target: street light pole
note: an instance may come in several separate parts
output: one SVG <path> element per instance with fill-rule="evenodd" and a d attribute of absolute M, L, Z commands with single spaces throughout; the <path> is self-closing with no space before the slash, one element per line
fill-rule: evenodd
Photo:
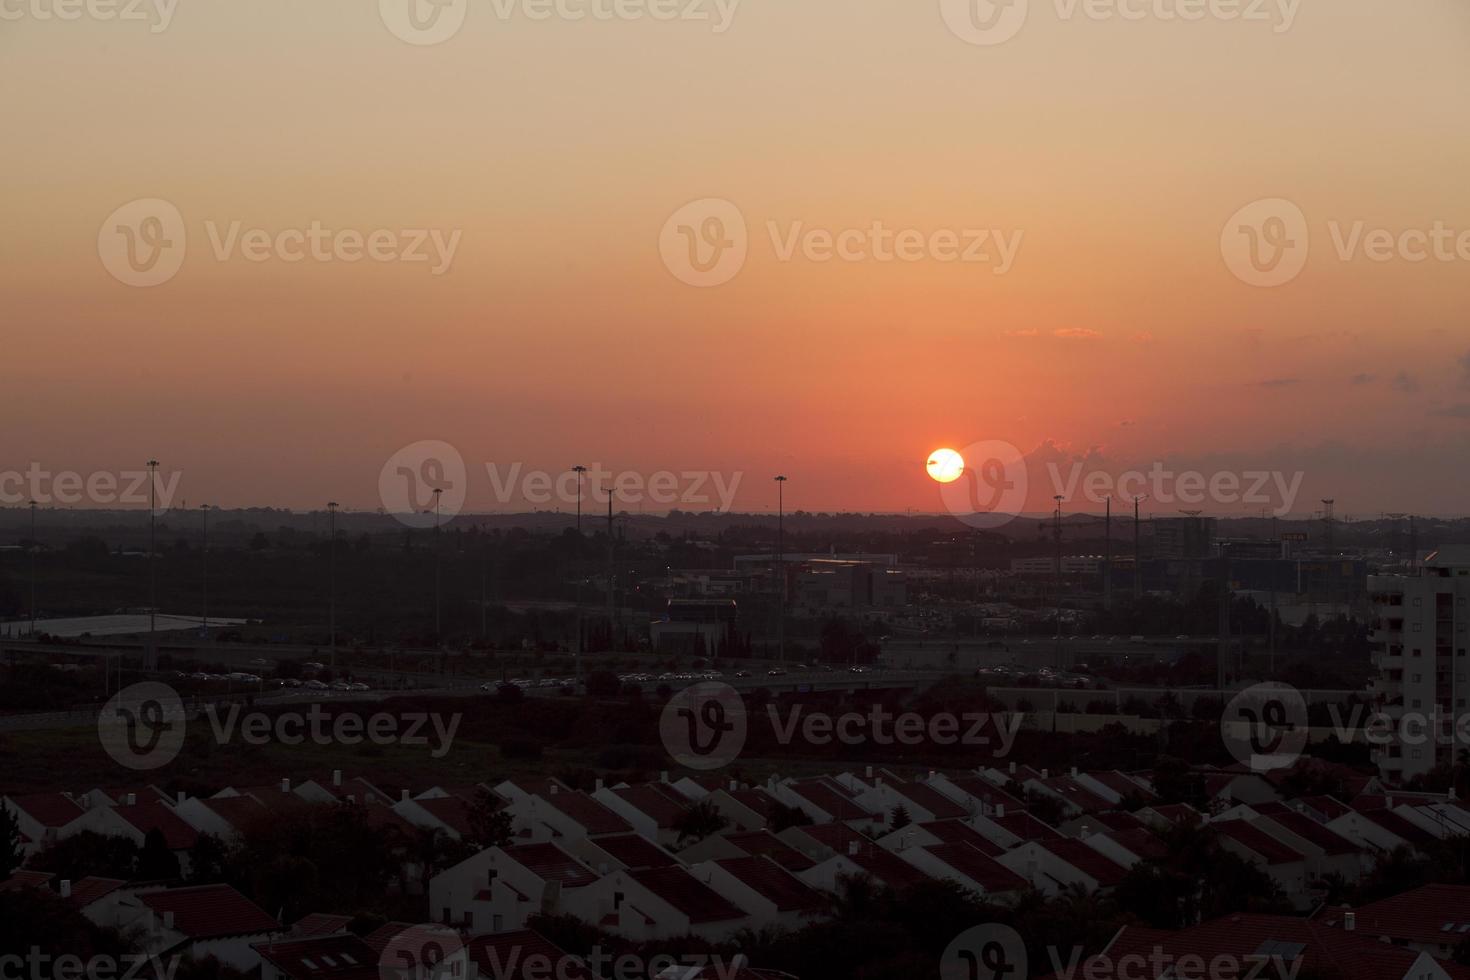
<path fill-rule="evenodd" d="M 582 507 L 583 475 L 587 471 L 587 467 L 583 465 L 575 465 L 572 469 L 577 475 L 576 527 L 579 537 L 582 532 Z"/>
<path fill-rule="evenodd" d="M 338 505 L 334 500 L 327 503 L 329 518 L 329 547 L 328 551 L 329 567 L 329 651 L 331 668 L 335 677 L 336 638 L 335 615 L 336 594 L 335 557 L 336 542 L 335 521 Z"/>
<path fill-rule="evenodd" d="M 145 668 L 152 669 L 156 664 L 156 612 L 157 608 L 156 551 L 156 497 L 158 460 L 150 459 L 147 464 L 150 476 L 149 553 L 150 595 L 150 622 L 148 652 L 145 658 Z"/>
<path fill-rule="evenodd" d="M 784 664 L 785 656 L 784 638 L 787 595 L 787 581 L 784 566 L 784 484 L 788 478 L 783 475 L 778 475 L 773 479 L 778 485 L 778 533 L 777 537 L 778 557 L 777 567 L 780 583 L 780 598 L 778 628 L 778 662 Z"/>
<path fill-rule="evenodd" d="M 436 649 L 442 648 L 441 607 L 442 561 L 442 549 L 440 537 L 441 502 L 442 488 L 435 488 L 433 492 L 435 505 L 435 530 L 434 537 L 435 559 L 435 637 Z"/>
<path fill-rule="evenodd" d="M 1055 654 L 1057 669 L 1063 668 L 1062 657 L 1062 566 L 1063 562 L 1062 545 L 1062 504 L 1064 499 L 1063 495 L 1054 495 L 1056 504 L 1054 534 L 1055 540 L 1055 556 L 1056 626 L 1055 639 L 1056 649 Z"/>
<path fill-rule="evenodd" d="M 202 545 L 201 549 L 202 569 L 202 605 L 201 626 L 202 638 L 207 638 L 208 622 L 208 515 L 211 505 L 201 504 L 202 524 Z"/>
<path fill-rule="evenodd" d="M 37 611 L 36 603 L 37 587 L 37 553 L 38 549 L 36 516 L 37 512 L 37 503 L 34 499 L 30 502 L 31 522 L 30 545 L 30 576 L 31 580 L 30 613 L 30 636 L 33 641 L 36 633 Z"/>

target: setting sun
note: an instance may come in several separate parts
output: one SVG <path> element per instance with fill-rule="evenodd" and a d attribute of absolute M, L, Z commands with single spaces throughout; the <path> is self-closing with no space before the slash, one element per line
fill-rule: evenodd
<path fill-rule="evenodd" d="M 963 473 L 965 464 L 962 456 L 955 449 L 941 448 L 933 452 L 927 462 L 927 471 L 930 477 L 940 483 L 951 483 L 958 479 Z"/>

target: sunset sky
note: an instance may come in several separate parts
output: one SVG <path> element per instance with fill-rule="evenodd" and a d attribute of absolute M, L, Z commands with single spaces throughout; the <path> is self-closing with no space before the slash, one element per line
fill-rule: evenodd
<path fill-rule="evenodd" d="M 0 274 L 4 352 L 0 469 L 129 470 L 156 456 L 191 504 L 380 507 L 379 472 L 393 453 L 422 439 L 452 443 L 471 467 L 467 510 L 493 507 L 485 462 L 559 472 L 578 462 L 615 470 L 744 473 L 736 509 L 773 509 L 772 474 L 788 474 L 787 508 L 943 511 L 923 464 L 932 448 L 1004 439 L 1038 461 L 1082 456 L 1098 467 L 1303 472 L 1300 512 L 1331 495 L 1341 512 L 1470 514 L 1470 250 L 1443 259 L 1339 257 L 1333 231 L 1470 230 L 1470 5 L 1461 0 L 1302 0 L 1292 22 L 1235 20 L 1144 18 L 1093 19 L 1064 0 L 1032 0 L 1023 30 L 1000 45 L 971 45 L 947 28 L 938 0 L 743 0 L 722 34 L 708 21 L 532 19 L 507 0 L 470 0 L 461 31 L 422 47 L 393 35 L 374 0 L 184 0 L 156 33 L 147 21 L 41 19 L 56 0 L 25 0 L 0 19 L 0 130 L 6 133 Z M 210 241 L 234 222 L 246 228 L 459 232 L 451 267 L 436 277 L 427 263 L 218 259 Z M 891 229 L 1020 232 L 1010 269 L 984 263 L 780 260 L 781 239 L 793 228 L 868 229 L 876 221 Z M 118 282 L 99 258 L 99 231 L 115 209 L 144 197 L 168 200 L 183 217 L 188 247 L 177 276 L 149 289 Z M 748 260 L 731 281 L 702 289 L 679 281 L 659 253 L 665 222 L 686 203 L 713 198 L 732 202 L 748 226 Z M 1277 288 L 1243 283 L 1222 258 L 1222 229 L 1241 207 L 1277 197 L 1300 207 L 1311 236 L 1302 274 Z"/>

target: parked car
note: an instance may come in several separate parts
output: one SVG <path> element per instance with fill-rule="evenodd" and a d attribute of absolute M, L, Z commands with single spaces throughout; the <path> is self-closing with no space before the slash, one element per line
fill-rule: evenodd
<path fill-rule="evenodd" d="M 316 691 L 323 691 L 328 690 L 328 686 L 324 683 L 318 680 L 306 680 L 302 685 L 304 688 Z"/>

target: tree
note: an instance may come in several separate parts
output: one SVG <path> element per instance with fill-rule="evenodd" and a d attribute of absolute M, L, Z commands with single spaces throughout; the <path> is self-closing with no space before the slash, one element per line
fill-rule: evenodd
<path fill-rule="evenodd" d="M 148 830 L 145 836 L 144 843 L 138 854 L 135 874 L 138 879 L 149 881 L 171 880 L 179 878 L 181 874 L 180 863 L 177 857 L 169 848 L 161 830 L 155 827 Z"/>
<path fill-rule="evenodd" d="M 14 870 L 20 866 L 23 858 L 22 849 L 22 837 L 17 818 L 9 808 L 0 806 L 0 880 L 8 879 Z"/>
<path fill-rule="evenodd" d="M 778 833 L 791 827 L 802 826 L 811 826 L 813 822 L 812 818 L 801 808 L 787 805 L 777 801 L 772 806 L 768 821 L 768 829 L 773 833 Z"/>
<path fill-rule="evenodd" d="M 221 839 L 213 834 L 201 833 L 189 851 L 189 868 L 188 883 L 192 885 L 219 883 L 225 881 L 230 864 L 230 850 Z"/>
<path fill-rule="evenodd" d="M 487 790 L 481 788 L 470 808 L 468 815 L 471 833 L 467 841 L 478 851 L 507 844 L 512 840 L 514 832 L 510 814 L 495 796 Z"/>
<path fill-rule="evenodd" d="M 677 843 L 682 846 L 686 842 L 697 843 L 725 829 L 731 822 L 711 801 L 703 800 L 686 809 L 674 822 L 674 829 L 678 831 Z"/>
<path fill-rule="evenodd" d="M 91 831 L 82 831 L 73 835 L 54 841 L 34 856 L 30 863 L 31 869 L 54 874 L 58 879 L 75 881 L 91 876 L 129 880 L 133 878 L 137 864 L 138 846 L 125 837 L 104 835 Z"/>
<path fill-rule="evenodd" d="M 903 828 L 911 824 L 912 820 L 906 808 L 901 803 L 893 809 L 890 815 L 889 825 L 891 830 L 895 831 Z"/>

